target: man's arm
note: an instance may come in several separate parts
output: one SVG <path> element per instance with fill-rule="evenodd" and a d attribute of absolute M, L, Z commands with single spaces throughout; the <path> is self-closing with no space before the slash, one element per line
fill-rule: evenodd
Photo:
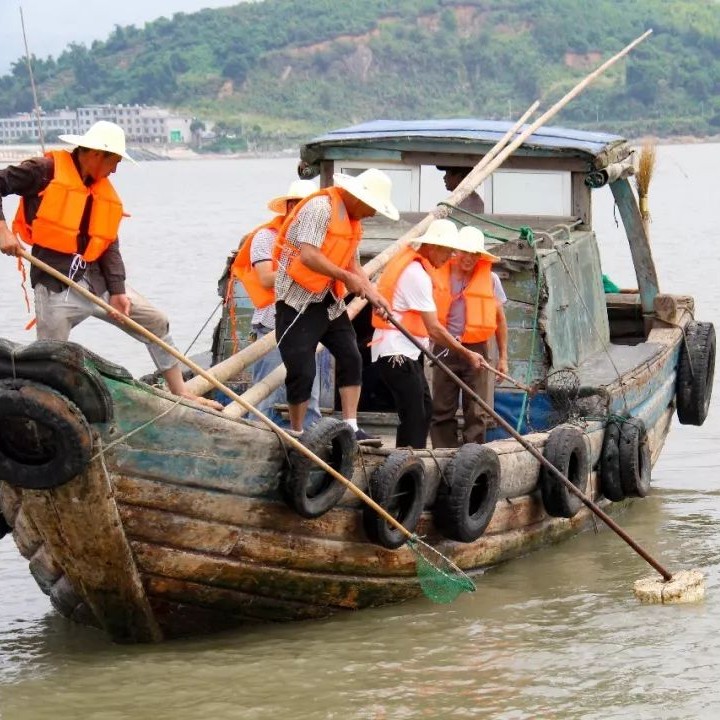
<path fill-rule="evenodd" d="M 276 270 L 274 269 L 272 260 L 264 260 L 254 263 L 253 267 L 257 272 L 258 278 L 262 287 L 269 289 L 274 287 L 276 275 Z"/>
<path fill-rule="evenodd" d="M 434 342 L 442 345 L 452 350 L 467 360 L 474 369 L 479 370 L 486 366 L 484 358 L 478 353 L 472 351 L 465 347 L 454 337 L 450 334 L 444 326 L 440 323 L 436 312 L 419 312 L 430 337 Z"/>
<path fill-rule="evenodd" d="M 30 196 L 36 195 L 46 187 L 52 177 L 53 165 L 51 158 L 32 158 L 17 165 L 12 165 L 0 171 L 0 252 L 7 255 L 15 255 L 23 246 L 7 224 L 3 211 L 1 198 L 9 195 Z"/>
<path fill-rule="evenodd" d="M 508 335 L 507 322 L 502 303 L 498 301 L 496 304 L 497 309 L 496 316 L 497 326 L 495 334 L 499 355 L 497 368 L 500 372 L 508 374 L 508 360 L 507 349 Z"/>

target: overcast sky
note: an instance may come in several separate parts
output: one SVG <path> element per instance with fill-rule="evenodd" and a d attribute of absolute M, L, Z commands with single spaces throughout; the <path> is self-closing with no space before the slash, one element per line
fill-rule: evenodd
<path fill-rule="evenodd" d="M 240 0 L 0 0 L 0 75 L 8 74 L 11 63 L 24 58 L 25 54 L 19 8 L 22 7 L 28 44 L 32 54 L 43 59 L 50 55 L 56 58 L 72 42 L 83 43 L 89 46 L 93 40 L 106 40 L 116 25 L 135 25 L 140 28 L 147 22 L 164 16 L 170 18 L 176 12 L 193 12 L 206 8 L 226 7 L 238 4 Z"/>

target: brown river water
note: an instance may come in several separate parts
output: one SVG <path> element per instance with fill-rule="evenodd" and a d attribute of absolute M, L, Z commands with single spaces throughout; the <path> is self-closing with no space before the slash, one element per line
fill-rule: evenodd
<path fill-rule="evenodd" d="M 409 718 L 483 718 L 662 719 L 715 718 L 720 710 L 720 456 L 720 396 L 715 396 L 708 420 L 702 428 L 675 425 L 653 473 L 653 491 L 618 518 L 622 526 L 670 570 L 699 568 L 706 574 L 706 599 L 696 606 L 642 606 L 632 596 L 632 583 L 653 571 L 610 531 L 590 532 L 486 572 L 475 591 L 444 607 L 424 600 L 312 622 L 257 627 L 202 639 L 139 647 L 113 645 L 97 631 L 77 626 L 57 615 L 34 582 L 9 536 L 0 542 L 0 720 L 190 720 L 196 718 L 266 720 L 403 720 Z M 226 257 L 243 232 L 265 218 L 267 198 L 285 191 L 296 164 L 291 155 L 282 159 L 187 161 L 123 164 L 114 179 L 132 217 L 123 225 L 122 244 L 131 284 L 169 313 L 178 347 L 185 351 L 217 305 L 216 282 Z M 653 246 L 662 290 L 695 295 L 697 320 L 715 321 L 720 307 L 720 236 L 716 223 L 715 161 L 720 164 L 720 144 L 661 146 L 650 196 Z M 594 214 L 605 271 L 621 286 L 635 285 L 622 230 L 617 228 L 609 189 L 594 191 Z M 145 349 L 113 328 L 91 319 L 76 330 L 72 338 L 141 375 L 152 368 Z M 14 262 L 0 256 L 0 335 L 19 341 L 31 341 Z M 208 347 L 214 318 L 191 350 Z M 3 203 L 7 215 L 14 211 L 14 201 Z"/>

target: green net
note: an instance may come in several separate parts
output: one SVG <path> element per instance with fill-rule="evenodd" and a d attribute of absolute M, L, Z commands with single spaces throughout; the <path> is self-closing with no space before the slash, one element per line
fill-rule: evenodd
<path fill-rule="evenodd" d="M 446 604 L 452 602 L 463 592 L 474 592 L 476 588 L 471 578 L 447 558 L 416 536 L 413 536 L 407 543 L 416 556 L 416 572 L 423 594 L 432 601 L 439 604 Z"/>

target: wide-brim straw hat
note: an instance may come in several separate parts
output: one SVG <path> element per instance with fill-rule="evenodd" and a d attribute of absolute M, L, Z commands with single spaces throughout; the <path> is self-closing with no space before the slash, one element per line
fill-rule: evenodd
<path fill-rule="evenodd" d="M 267 206 L 272 212 L 283 216 L 287 214 L 287 204 L 288 200 L 297 200 L 302 199 L 317 191 L 318 187 L 313 181 L 300 179 L 291 182 L 286 194 L 273 198 L 268 202 Z"/>
<path fill-rule="evenodd" d="M 461 244 L 457 227 L 451 220 L 445 219 L 436 219 L 431 222 L 424 234 L 417 239 L 417 243 L 434 245 L 451 248 L 456 250 L 466 248 Z"/>
<path fill-rule="evenodd" d="M 458 240 L 460 245 L 457 249 L 467 253 L 478 254 L 494 262 L 498 261 L 501 259 L 485 250 L 485 237 L 483 232 L 478 228 L 471 226 L 463 226 L 458 233 Z"/>
<path fill-rule="evenodd" d="M 118 155 L 134 163 L 135 161 L 127 154 L 124 130 L 117 124 L 107 121 L 98 121 L 92 125 L 84 135 L 68 134 L 59 135 L 59 139 L 66 143 L 84 148 L 103 151 Z"/>
<path fill-rule="evenodd" d="M 399 220 L 399 212 L 391 200 L 392 183 L 390 177 L 380 169 L 370 168 L 356 176 L 352 176 L 342 173 L 334 173 L 333 180 L 335 185 L 345 190 L 362 202 L 392 220 Z"/>

